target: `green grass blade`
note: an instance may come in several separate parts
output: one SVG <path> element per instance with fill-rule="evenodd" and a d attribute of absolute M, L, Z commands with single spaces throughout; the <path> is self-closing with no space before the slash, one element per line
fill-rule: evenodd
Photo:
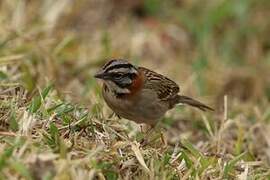
<path fill-rule="evenodd" d="M 34 113 L 36 113 L 39 108 L 40 108 L 42 101 L 43 100 L 44 100 L 52 89 L 53 88 L 53 84 L 51 84 L 44 89 L 43 90 L 40 95 L 38 95 L 35 97 L 34 98 L 31 103 L 29 107 L 29 112 Z"/>

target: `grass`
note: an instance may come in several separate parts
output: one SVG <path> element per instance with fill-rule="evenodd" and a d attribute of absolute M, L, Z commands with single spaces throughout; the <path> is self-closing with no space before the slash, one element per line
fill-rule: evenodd
<path fill-rule="evenodd" d="M 5 0 L 0 2 L 0 165 L 0 179 L 266 179 L 270 179 L 269 128 L 270 117 L 269 100 L 269 74 L 270 60 L 268 31 L 270 27 L 268 19 L 270 3 L 266 1 L 245 0 L 207 1 L 202 2 L 192 1 L 176 1 L 165 2 L 158 0 L 147 0 L 141 3 L 105 1 L 95 2 L 86 0 L 75 3 L 63 0 L 57 1 L 27 1 Z M 100 85 L 92 76 L 108 58 L 126 57 L 136 64 L 145 66 L 167 75 L 178 83 L 183 94 L 202 100 L 216 109 L 213 113 L 203 113 L 188 107 L 177 107 L 166 115 L 159 124 L 164 138 L 159 138 L 159 131 L 154 132 L 151 136 L 152 141 L 144 146 L 139 143 L 144 136 L 137 124 L 114 116 L 102 99 Z"/>

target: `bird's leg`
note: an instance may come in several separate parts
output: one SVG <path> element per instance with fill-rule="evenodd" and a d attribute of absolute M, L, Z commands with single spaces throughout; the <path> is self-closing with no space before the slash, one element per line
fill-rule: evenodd
<path fill-rule="evenodd" d="M 140 132 L 143 134 L 149 134 L 147 133 L 151 132 L 151 130 L 155 127 L 147 124 L 141 124 L 139 125 L 140 127 Z"/>
<path fill-rule="evenodd" d="M 115 113 L 116 117 L 119 119 L 121 119 L 121 116 Z"/>
<path fill-rule="evenodd" d="M 159 121 L 158 123 L 150 127 L 147 131 L 144 137 L 141 142 L 141 145 L 144 146 L 151 143 L 156 141 L 156 140 L 160 138 L 161 141 L 163 145 L 167 145 L 167 144 L 164 134 L 163 135 L 162 130 L 159 129 L 159 133 L 157 135 L 150 139 L 150 135 L 154 132 L 152 131 L 158 130 L 156 129 L 159 125 Z"/>
<path fill-rule="evenodd" d="M 163 133 L 161 132 L 163 131 L 160 131 L 160 135 L 161 141 L 163 144 L 164 145 L 166 146 L 167 144 L 167 142 L 165 138 Z"/>
<path fill-rule="evenodd" d="M 117 114 L 114 112 L 112 112 L 109 116 L 109 118 L 113 118 L 111 117 L 115 116 L 119 118 L 117 119 L 121 119 L 121 117 Z"/>
<path fill-rule="evenodd" d="M 140 124 L 140 130 L 142 134 L 143 132 L 143 126 L 144 125 Z"/>
<path fill-rule="evenodd" d="M 157 125 L 151 125 L 149 129 L 148 127 L 148 129 L 145 133 L 145 134 L 144 138 L 140 141 L 142 142 L 140 142 L 142 146 L 145 146 L 146 145 L 150 143 L 148 142 L 153 142 L 153 140 L 151 140 L 149 141 L 149 138 L 153 131 L 155 130 L 156 126 Z M 155 141 L 155 138 L 154 139 Z"/>

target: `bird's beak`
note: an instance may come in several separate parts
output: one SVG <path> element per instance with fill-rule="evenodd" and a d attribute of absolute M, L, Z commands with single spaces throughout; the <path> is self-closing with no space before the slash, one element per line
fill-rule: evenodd
<path fill-rule="evenodd" d="M 103 70 L 101 70 L 97 72 L 94 76 L 95 78 L 102 79 L 106 79 L 106 72 L 105 74 Z"/>

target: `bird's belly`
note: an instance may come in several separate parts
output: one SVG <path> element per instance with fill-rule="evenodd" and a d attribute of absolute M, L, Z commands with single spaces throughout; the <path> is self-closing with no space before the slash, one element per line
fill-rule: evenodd
<path fill-rule="evenodd" d="M 106 92 L 108 93 L 103 93 L 104 98 L 108 106 L 118 115 L 124 118 L 134 121 L 138 123 L 155 124 L 157 121 L 159 119 L 164 115 L 168 108 L 163 104 L 152 99 L 156 99 L 157 98 L 149 99 L 149 96 L 146 97 L 138 95 L 136 97 L 132 98 L 116 98 L 114 94 L 110 93 Z"/>

